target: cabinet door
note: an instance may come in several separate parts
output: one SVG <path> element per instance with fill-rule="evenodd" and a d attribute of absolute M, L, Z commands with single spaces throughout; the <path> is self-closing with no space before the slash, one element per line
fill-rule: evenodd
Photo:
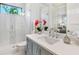
<path fill-rule="evenodd" d="M 40 55 L 41 53 L 40 46 L 37 46 L 39 45 L 33 42 L 33 55 Z"/>
<path fill-rule="evenodd" d="M 34 42 L 29 39 L 31 38 L 27 38 L 27 55 L 40 55 L 41 54 L 40 51 L 40 47 Z"/>
<path fill-rule="evenodd" d="M 32 55 L 33 53 L 33 45 L 32 41 L 28 38 L 27 39 L 27 55 Z"/>

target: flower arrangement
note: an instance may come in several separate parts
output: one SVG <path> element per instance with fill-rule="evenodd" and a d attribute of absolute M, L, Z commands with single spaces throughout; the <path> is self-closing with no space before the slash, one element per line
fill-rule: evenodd
<path fill-rule="evenodd" d="M 36 32 L 40 32 L 44 29 L 46 32 L 48 28 L 48 26 L 46 26 L 47 21 L 45 20 L 39 21 L 41 20 L 36 19 L 34 23 L 35 29 Z"/>
<path fill-rule="evenodd" d="M 47 21 L 45 20 L 43 20 L 43 22 L 44 30 L 47 31 L 48 27 L 49 26 L 46 26 Z"/>
<path fill-rule="evenodd" d="M 37 18 L 34 23 L 35 27 L 35 31 L 38 32 L 38 31 L 42 31 L 41 24 L 41 23 Z"/>

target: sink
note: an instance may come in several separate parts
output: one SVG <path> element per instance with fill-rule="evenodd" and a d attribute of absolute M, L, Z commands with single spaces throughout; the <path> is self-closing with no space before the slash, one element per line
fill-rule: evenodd
<path fill-rule="evenodd" d="M 49 38 L 46 37 L 45 41 L 50 44 L 53 44 L 59 41 L 58 38 L 53 37 L 55 38 L 47 37 Z"/>
<path fill-rule="evenodd" d="M 59 41 L 59 38 L 57 38 L 53 37 L 53 38 L 46 35 L 47 36 L 44 36 L 38 37 L 38 39 L 48 43 L 49 44 L 53 44 Z"/>

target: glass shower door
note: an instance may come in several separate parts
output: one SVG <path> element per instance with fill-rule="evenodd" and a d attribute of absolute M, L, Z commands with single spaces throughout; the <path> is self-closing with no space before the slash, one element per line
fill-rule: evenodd
<path fill-rule="evenodd" d="M 9 30 L 10 20 L 10 15 L 4 14 L 0 14 L 0 46 L 9 45 L 9 37 L 10 37 L 9 33 L 10 29 Z"/>

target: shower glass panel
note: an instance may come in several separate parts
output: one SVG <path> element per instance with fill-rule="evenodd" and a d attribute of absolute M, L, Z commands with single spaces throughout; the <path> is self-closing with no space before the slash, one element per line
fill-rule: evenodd
<path fill-rule="evenodd" d="M 21 14 L 24 13 L 24 9 L 21 8 L 20 7 L 12 6 L 12 5 L 7 5 L 7 4 L 0 3 L 0 46 L 4 45 L 3 46 L 6 46 L 6 45 L 12 45 L 12 44 L 15 44 L 21 42 L 21 41 L 25 40 L 25 25 L 24 24 L 25 24 L 25 16 Z M 13 8 L 13 9 L 12 9 Z M 12 11 L 11 11 L 12 10 Z"/>

